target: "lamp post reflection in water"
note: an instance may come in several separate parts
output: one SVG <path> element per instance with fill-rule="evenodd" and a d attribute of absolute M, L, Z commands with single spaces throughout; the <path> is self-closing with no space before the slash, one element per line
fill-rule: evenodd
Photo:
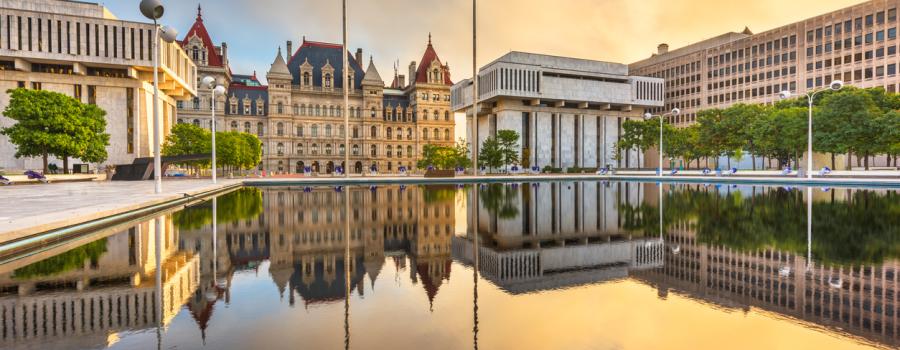
<path fill-rule="evenodd" d="M 212 202 L 212 246 L 213 254 L 212 275 L 213 291 L 218 287 L 217 278 L 217 265 L 218 261 L 217 252 L 217 197 L 213 197 Z M 216 169 L 213 169 L 214 174 Z"/>
<path fill-rule="evenodd" d="M 811 248 L 812 230 L 812 195 L 813 189 L 810 185 L 807 189 L 807 258 L 806 265 L 807 271 L 810 271 L 812 256 L 811 258 L 811 254 L 812 246 Z"/>
<path fill-rule="evenodd" d="M 155 284 L 156 317 L 157 325 L 156 329 L 157 337 L 157 349 L 162 349 L 162 321 L 163 317 L 162 294 L 162 280 L 161 267 L 162 251 L 161 251 L 163 242 L 162 237 L 163 231 L 162 226 L 164 221 L 162 216 L 160 216 L 155 219 L 155 265 L 156 263 Z"/>
<path fill-rule="evenodd" d="M 479 237 L 478 233 L 479 215 L 479 199 L 478 197 L 480 188 L 478 184 L 473 184 L 473 190 L 474 198 L 473 203 L 475 210 L 474 210 L 473 233 L 473 298 L 473 348 L 478 349 L 478 298 L 479 260 Z"/>
<path fill-rule="evenodd" d="M 349 349 L 350 341 L 350 335 L 349 312 L 351 287 L 350 268 L 350 191 L 349 188 L 344 192 L 344 198 L 345 206 L 344 211 L 345 221 L 345 234 L 344 238 L 345 244 L 344 260 L 345 292 L 344 319 L 345 343 L 345 349 Z"/>

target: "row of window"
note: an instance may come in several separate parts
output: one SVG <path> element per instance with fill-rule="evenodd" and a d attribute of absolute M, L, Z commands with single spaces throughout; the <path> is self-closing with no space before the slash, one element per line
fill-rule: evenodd
<path fill-rule="evenodd" d="M 897 52 L 897 46 L 892 45 L 885 47 L 880 47 L 874 50 L 870 50 L 863 52 L 858 52 L 852 55 L 846 55 L 842 57 L 839 56 L 832 59 L 819 60 L 819 61 L 807 63 L 806 69 L 808 73 L 814 69 L 819 70 L 817 69 L 829 68 L 833 66 L 838 66 L 842 64 L 849 64 L 853 62 L 859 62 L 865 60 L 870 60 L 874 58 L 882 58 L 886 56 L 894 56 Z"/>
<path fill-rule="evenodd" d="M 736 61 L 741 60 L 745 57 L 753 59 L 760 55 L 764 55 L 768 52 L 781 50 L 785 50 L 796 47 L 796 35 L 791 35 L 763 43 L 753 45 L 747 48 L 735 49 L 730 52 L 722 53 L 718 55 L 713 55 L 707 58 L 707 65 L 711 67 L 722 65 L 726 65 L 732 61 Z M 773 55 L 779 55 L 779 52 Z"/>
<path fill-rule="evenodd" d="M 825 38 L 835 35 L 840 35 L 843 33 L 849 34 L 855 31 L 861 31 L 864 23 L 866 28 L 870 28 L 876 25 L 881 25 L 885 23 L 886 18 L 888 22 L 896 22 L 897 18 L 897 13 L 896 8 L 891 8 L 886 11 L 879 11 L 873 14 L 866 15 L 865 17 L 857 17 L 853 20 L 847 20 L 842 23 L 841 22 L 807 31 L 807 42 L 820 41 Z"/>
<path fill-rule="evenodd" d="M 309 147 L 309 155 L 315 156 L 320 155 L 333 155 L 334 146 L 331 144 L 325 144 L 321 147 L 316 143 L 312 143 Z M 391 145 L 384 146 L 385 157 L 390 158 L 404 158 L 404 147 L 400 145 L 395 146 Z M 307 155 L 306 150 L 306 146 L 302 143 L 297 143 L 295 149 L 295 155 Z M 276 154 L 279 156 L 285 156 L 285 144 L 280 142 L 276 144 Z M 369 145 L 369 156 L 374 157 L 378 157 L 378 149 L 377 145 Z M 356 156 L 361 155 L 358 143 L 351 146 L 351 155 Z M 411 158 L 415 157 L 412 145 L 405 146 L 406 153 L 406 157 Z M 337 147 L 337 154 L 341 155 L 345 155 L 345 145 L 340 143 Z"/>
<path fill-rule="evenodd" d="M 895 76 L 897 73 L 897 64 L 891 63 L 892 64 L 883 65 L 850 71 L 843 72 L 843 74 L 838 73 L 833 76 L 829 75 L 812 78 L 808 78 L 806 82 L 807 88 L 819 87 L 829 85 L 834 80 L 842 80 L 845 82 L 849 82 L 853 81 L 857 82 L 865 80 L 887 76 Z"/>
<path fill-rule="evenodd" d="M 897 38 L 897 27 L 893 27 L 888 29 L 862 35 L 857 36 L 853 38 L 845 38 L 845 39 L 807 47 L 806 52 L 806 57 L 812 57 L 814 54 L 819 55 L 853 47 L 863 46 L 863 44 L 867 45 L 888 40 L 893 40 Z"/>

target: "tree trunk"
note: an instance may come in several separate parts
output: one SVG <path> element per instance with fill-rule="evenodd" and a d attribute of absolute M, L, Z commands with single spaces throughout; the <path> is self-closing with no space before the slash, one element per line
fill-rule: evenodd
<path fill-rule="evenodd" d="M 836 169 L 836 156 L 834 152 L 832 152 L 831 155 L 831 168 L 832 170 Z"/>
<path fill-rule="evenodd" d="M 756 164 L 755 159 L 756 161 L 756 158 L 754 154 L 751 154 L 752 163 L 752 168 L 754 171 L 757 170 Z"/>
<path fill-rule="evenodd" d="M 859 167 L 861 166 L 861 160 L 859 156 L 857 154 L 856 159 L 856 166 Z"/>
<path fill-rule="evenodd" d="M 47 175 L 49 170 L 48 167 L 48 153 L 46 152 L 44 152 L 42 156 L 43 168 L 43 174 Z"/>
<path fill-rule="evenodd" d="M 864 161 L 865 170 L 868 171 L 869 169 L 869 155 L 868 151 L 864 153 L 865 160 Z"/>
<path fill-rule="evenodd" d="M 67 155 L 62 155 L 63 165 L 63 174 L 69 174 L 69 156 Z"/>
<path fill-rule="evenodd" d="M 731 156 L 727 156 L 727 163 L 728 169 L 731 169 Z"/>

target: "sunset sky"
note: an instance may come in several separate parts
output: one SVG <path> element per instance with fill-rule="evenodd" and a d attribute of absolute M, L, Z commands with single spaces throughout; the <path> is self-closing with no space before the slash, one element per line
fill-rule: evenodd
<path fill-rule="evenodd" d="M 668 43 L 672 49 L 729 31 L 741 31 L 746 25 L 755 33 L 862 2 L 858 0 L 568 0 L 494 0 L 479 2 L 479 67 L 511 50 L 629 63 L 649 56 L 660 42 Z M 450 64 L 454 82 L 471 77 L 471 0 L 349 0 L 349 42 L 352 51 L 361 46 L 367 59 L 371 53 L 383 78 L 388 81 L 393 73 L 393 62 L 399 59 L 402 75 L 411 61 L 420 59 L 431 31 L 436 49 L 442 60 Z M 228 42 L 232 69 L 236 73 L 259 72 L 262 79 L 280 45 L 284 47 L 286 40 L 293 39 L 296 48 L 302 36 L 315 41 L 341 42 L 341 0 L 202 0 L 204 20 L 214 42 Z M 162 23 L 171 25 L 184 34 L 195 19 L 198 0 L 162 0 L 167 7 Z M 144 21 L 137 9 L 138 0 L 111 0 L 103 3 L 121 19 Z"/>

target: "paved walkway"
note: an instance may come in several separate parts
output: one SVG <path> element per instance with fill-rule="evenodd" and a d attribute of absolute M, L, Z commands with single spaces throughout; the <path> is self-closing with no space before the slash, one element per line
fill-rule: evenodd
<path fill-rule="evenodd" d="M 180 198 L 186 194 L 191 195 L 241 183 L 241 180 L 220 179 L 214 186 L 209 179 L 180 179 L 163 181 L 163 194 L 154 194 L 154 181 L 94 182 L 78 182 L 20 186 L 0 186 L 0 243 L 49 230 L 76 224 Z"/>

